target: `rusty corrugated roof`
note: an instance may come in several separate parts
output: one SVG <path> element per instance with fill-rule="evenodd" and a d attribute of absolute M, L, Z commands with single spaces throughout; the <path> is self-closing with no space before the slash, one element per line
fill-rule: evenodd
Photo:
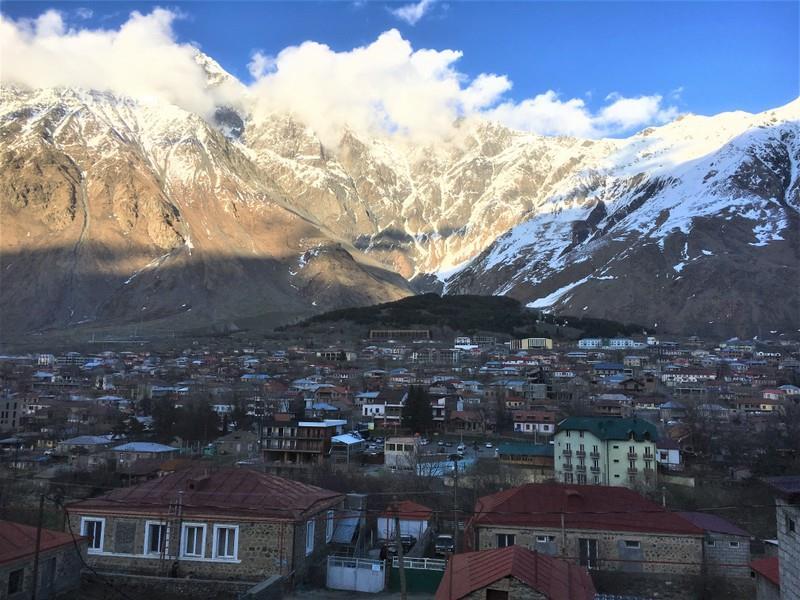
<path fill-rule="evenodd" d="M 35 554 L 37 528 L 9 521 L 0 520 L 0 564 L 15 561 Z M 61 546 L 73 544 L 73 539 L 70 534 L 49 529 L 42 529 L 40 545 L 40 551 L 50 550 Z M 78 536 L 77 540 L 84 540 L 85 538 Z"/>
<path fill-rule="evenodd" d="M 596 592 L 590 576 L 586 568 L 518 546 L 454 555 L 450 561 L 435 596 L 435 600 L 457 600 L 486 587 L 506 577 L 511 576 L 552 600 L 592 600 Z"/>
<path fill-rule="evenodd" d="M 505 525 L 550 528 L 562 528 L 562 514 L 566 529 L 598 529 L 606 531 L 633 531 L 637 532 L 694 535 L 702 535 L 703 530 L 680 516 L 647 499 L 634 491 L 623 487 L 553 484 L 529 484 L 480 498 L 476 504 L 472 525 Z"/>
<path fill-rule="evenodd" d="M 344 497 L 340 493 L 244 468 L 228 468 L 210 472 L 205 469 L 190 468 L 128 488 L 117 489 L 100 496 L 71 504 L 69 509 L 82 513 L 89 511 L 147 513 L 167 513 L 169 506 L 181 498 L 183 515 L 220 514 L 256 519 L 279 519 L 300 520 L 309 514 L 335 503 Z"/>

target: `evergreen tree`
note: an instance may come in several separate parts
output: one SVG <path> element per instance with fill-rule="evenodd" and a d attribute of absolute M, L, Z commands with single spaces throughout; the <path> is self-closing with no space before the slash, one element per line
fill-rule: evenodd
<path fill-rule="evenodd" d="M 402 418 L 403 426 L 415 433 L 425 433 L 432 429 L 433 425 L 433 417 L 430 399 L 430 396 L 424 388 L 416 386 L 411 386 L 408 393 L 402 412 Z"/>

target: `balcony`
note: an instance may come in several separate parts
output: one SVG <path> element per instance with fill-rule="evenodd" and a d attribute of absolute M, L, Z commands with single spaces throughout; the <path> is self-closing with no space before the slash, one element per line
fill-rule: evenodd
<path fill-rule="evenodd" d="M 576 465 L 576 471 L 585 473 L 586 471 L 586 465 L 581 464 L 577 464 L 579 465 Z"/>
<path fill-rule="evenodd" d="M 592 451 L 594 452 L 590 452 L 590 458 L 594 459 L 598 459 L 600 458 L 600 454 L 601 453 L 597 452 Z"/>
<path fill-rule="evenodd" d="M 562 469 L 565 471 L 572 471 L 573 467 L 574 466 L 570 463 L 566 463 L 562 465 Z"/>
<path fill-rule="evenodd" d="M 635 475 L 638 473 L 638 469 L 634 468 L 628 468 L 627 471 L 628 475 Z"/>
<path fill-rule="evenodd" d="M 600 473 L 600 467 L 598 467 L 592 466 L 590 469 L 592 473 Z"/>
<path fill-rule="evenodd" d="M 630 460 L 635 460 L 638 458 L 638 454 L 635 452 L 628 452 L 627 454 L 627 458 Z"/>
<path fill-rule="evenodd" d="M 585 458 L 586 456 L 586 452 L 583 450 L 580 450 L 576 451 L 576 456 L 579 458 Z"/>
<path fill-rule="evenodd" d="M 572 456 L 572 451 L 568 449 L 566 449 L 562 451 L 562 455 L 567 457 Z"/>

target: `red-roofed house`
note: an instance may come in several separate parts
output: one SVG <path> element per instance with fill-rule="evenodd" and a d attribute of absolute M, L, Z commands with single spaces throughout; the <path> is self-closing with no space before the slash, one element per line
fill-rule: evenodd
<path fill-rule="evenodd" d="M 401 537 L 409 535 L 419 541 L 429 526 L 433 514 L 432 509 L 412 501 L 406 500 L 390 504 L 379 516 L 377 521 L 378 533 L 378 538 L 387 540 L 395 538 L 395 517 L 399 517 Z"/>
<path fill-rule="evenodd" d="M 680 516 L 648 500 L 633 490 L 619 487 L 549 484 L 530 484 L 480 498 L 476 503 L 474 515 L 468 524 L 465 539 L 472 549 L 481 550 L 510 546 L 515 544 L 538 550 L 545 554 L 566 557 L 590 569 L 647 573 L 679 573 L 700 574 L 703 557 L 703 530 Z"/>
<path fill-rule="evenodd" d="M 753 560 L 750 564 L 753 576 L 756 580 L 756 600 L 780 600 L 780 584 L 779 561 L 779 557 L 768 557 L 766 558 Z"/>
<path fill-rule="evenodd" d="M 518 546 L 454 555 L 448 565 L 435 596 L 435 600 L 485 599 L 491 600 L 592 600 L 595 596 L 595 587 L 586 568 Z"/>
<path fill-rule="evenodd" d="M 87 539 L 81 537 L 73 538 L 71 534 L 42 528 L 41 533 L 36 600 L 47 598 L 60 594 L 77 591 L 80 586 L 81 559 L 79 553 L 86 554 Z M 33 571 L 36 546 L 37 528 L 8 521 L 0 521 L 0 598 L 11 600 L 28 600 L 32 597 Z"/>
<path fill-rule="evenodd" d="M 180 577 L 217 578 L 259 581 L 271 575 L 301 574 L 309 565 L 312 555 L 324 552 L 333 537 L 336 511 L 341 508 L 345 496 L 335 492 L 243 468 L 228 468 L 213 472 L 197 468 L 184 470 L 128 488 L 121 488 L 100 496 L 70 504 L 69 511 L 72 527 L 89 538 L 88 562 L 99 569 L 139 574 L 177 573 Z"/>

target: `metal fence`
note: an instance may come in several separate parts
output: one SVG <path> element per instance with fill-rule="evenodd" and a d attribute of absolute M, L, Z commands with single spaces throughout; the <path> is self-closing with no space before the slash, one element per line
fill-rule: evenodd
<path fill-rule="evenodd" d="M 446 567 L 447 561 L 442 559 L 422 558 L 414 558 L 404 557 L 403 561 L 405 569 L 414 569 L 427 570 L 444 571 Z M 392 567 L 396 569 L 399 568 L 399 559 L 396 555 L 392 560 Z"/>
<path fill-rule="evenodd" d="M 385 561 L 351 557 L 329 556 L 327 562 L 326 585 L 329 589 L 376 593 L 383 591 L 385 582 Z"/>

